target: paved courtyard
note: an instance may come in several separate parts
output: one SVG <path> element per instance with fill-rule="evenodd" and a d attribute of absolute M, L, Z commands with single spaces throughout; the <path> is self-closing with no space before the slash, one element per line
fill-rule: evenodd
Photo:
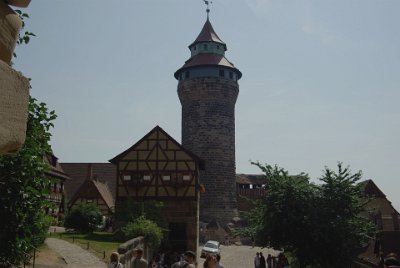
<path fill-rule="evenodd" d="M 83 267 L 87 268 L 106 267 L 106 264 L 97 258 L 96 256 L 74 244 L 55 238 L 47 238 L 46 243 L 48 248 L 38 256 L 35 267 L 39 268 L 62 267 Z M 253 262 L 256 252 L 262 252 L 266 257 L 268 254 L 277 255 L 277 252 L 271 249 L 265 248 L 246 246 L 234 246 L 236 245 L 227 246 L 221 245 L 221 263 L 224 264 L 225 268 L 250 268 L 254 266 Z M 203 266 L 204 259 L 199 258 L 198 268 L 204 267 Z M 201 247 L 198 248 L 198 256 L 200 256 Z"/>
<path fill-rule="evenodd" d="M 225 268 L 250 268 L 255 267 L 253 263 L 256 252 L 262 252 L 265 257 L 269 254 L 277 256 L 278 252 L 268 248 L 264 248 L 247 246 L 234 246 L 236 245 L 227 246 L 221 245 L 221 262 Z M 199 261 L 198 268 L 204 267 L 203 266 L 204 259 L 200 258 Z M 201 246 L 198 250 L 199 257 L 200 256 Z"/>

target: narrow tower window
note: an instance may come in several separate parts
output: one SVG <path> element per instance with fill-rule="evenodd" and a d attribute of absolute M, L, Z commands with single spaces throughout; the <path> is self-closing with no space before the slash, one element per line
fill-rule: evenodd
<path fill-rule="evenodd" d="M 225 74 L 224 70 L 219 70 L 219 75 L 220 77 L 224 77 L 225 75 Z"/>
<path fill-rule="evenodd" d="M 208 44 L 204 44 L 203 47 L 206 52 L 208 49 Z"/>
<path fill-rule="evenodd" d="M 233 73 L 231 72 L 229 72 L 229 78 L 232 79 L 233 79 Z"/>
<path fill-rule="evenodd" d="M 185 73 L 185 78 L 188 79 L 190 75 L 190 73 L 191 72 L 187 71 Z"/>

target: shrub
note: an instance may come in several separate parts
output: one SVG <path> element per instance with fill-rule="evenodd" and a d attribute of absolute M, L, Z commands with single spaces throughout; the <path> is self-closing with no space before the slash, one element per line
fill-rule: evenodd
<path fill-rule="evenodd" d="M 78 231 L 87 232 L 91 232 L 96 230 L 97 226 L 102 223 L 102 215 L 100 211 L 95 204 L 89 203 L 82 203 L 76 208 L 72 209 L 66 217 L 64 226 L 67 228 L 72 228 Z"/>
<path fill-rule="evenodd" d="M 130 222 L 120 229 L 125 240 L 132 239 L 136 237 L 143 236 L 146 242 L 152 248 L 157 248 L 161 243 L 163 236 L 162 230 L 157 224 L 152 221 L 147 219 L 143 216 L 141 216 L 132 222 Z"/>

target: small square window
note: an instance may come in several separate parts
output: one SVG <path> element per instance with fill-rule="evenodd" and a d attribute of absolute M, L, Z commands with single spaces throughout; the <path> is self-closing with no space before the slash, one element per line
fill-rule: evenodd
<path fill-rule="evenodd" d="M 185 181 L 190 181 L 191 180 L 191 176 L 189 175 L 183 175 L 183 176 L 182 180 Z"/>
<path fill-rule="evenodd" d="M 148 182 L 151 181 L 151 175 L 144 175 L 143 178 L 143 180 Z"/>
<path fill-rule="evenodd" d="M 220 48 L 218 44 L 216 47 L 218 50 Z"/>
<path fill-rule="evenodd" d="M 124 181 L 130 181 L 131 180 L 131 176 L 129 175 L 124 175 L 123 178 Z"/>
<path fill-rule="evenodd" d="M 171 176 L 169 175 L 163 175 L 162 177 L 163 181 L 170 181 L 171 180 Z"/>

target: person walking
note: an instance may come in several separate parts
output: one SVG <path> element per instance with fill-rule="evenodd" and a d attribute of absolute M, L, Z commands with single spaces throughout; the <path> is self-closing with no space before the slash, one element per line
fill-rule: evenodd
<path fill-rule="evenodd" d="M 216 255 L 217 263 L 217 264 L 216 268 L 224 268 L 224 265 L 220 263 L 221 257 L 221 256 L 218 252 Z"/>
<path fill-rule="evenodd" d="M 261 268 L 260 265 L 260 257 L 259 252 L 257 252 L 255 257 L 254 260 L 254 267 L 257 268 Z"/>
<path fill-rule="evenodd" d="M 186 251 L 183 255 L 183 260 L 177 262 L 172 265 L 171 268 L 195 268 L 194 262 L 196 258 L 196 256 L 194 252 L 192 251 Z"/>
<path fill-rule="evenodd" d="M 142 259 L 143 253 L 143 249 L 141 248 L 135 248 L 133 251 L 133 256 L 135 257 L 131 264 L 131 267 L 134 268 L 147 268 L 148 264 L 146 260 L 143 257 Z"/>
<path fill-rule="evenodd" d="M 207 255 L 203 265 L 203 268 L 217 268 L 218 261 L 217 260 L 217 259 L 215 255 Z"/>
<path fill-rule="evenodd" d="M 260 268 L 266 268 L 266 262 L 265 257 L 264 257 L 262 252 L 260 252 Z"/>
<path fill-rule="evenodd" d="M 272 254 L 268 254 L 266 261 L 267 267 L 268 268 L 272 268 L 272 265 L 273 259 L 271 255 Z"/>
<path fill-rule="evenodd" d="M 108 266 L 108 268 L 123 268 L 123 266 L 119 261 L 119 254 L 117 252 L 113 252 L 110 256 L 110 262 Z"/>

